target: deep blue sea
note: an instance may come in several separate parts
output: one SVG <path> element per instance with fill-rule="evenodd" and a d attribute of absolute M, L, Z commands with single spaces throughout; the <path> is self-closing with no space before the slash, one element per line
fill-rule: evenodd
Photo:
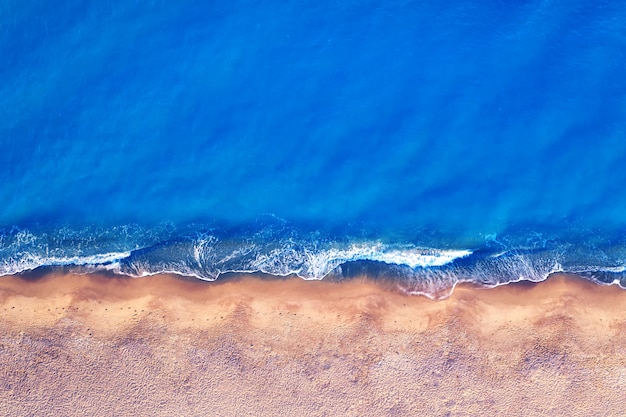
<path fill-rule="evenodd" d="M 305 1 L 165 1 L 119 0 L 83 1 L 3 0 L 0 9 L 0 275 L 12 274 L 46 266 L 62 265 L 82 271 L 107 270 L 136 277 L 169 271 L 209 280 L 231 271 L 295 274 L 307 279 L 365 274 L 395 277 L 407 292 L 432 293 L 463 280 L 493 285 L 520 280 L 541 281 L 553 272 L 574 272 L 597 282 L 626 284 L 626 3 L 622 1 Z"/>

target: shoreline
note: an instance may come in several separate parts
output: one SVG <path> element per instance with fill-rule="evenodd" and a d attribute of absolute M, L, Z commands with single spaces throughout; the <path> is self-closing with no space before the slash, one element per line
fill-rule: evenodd
<path fill-rule="evenodd" d="M 233 314 L 232 305 L 249 304 L 250 308 L 296 311 L 300 309 L 317 310 L 332 309 L 345 310 L 347 319 L 352 320 L 360 313 L 386 320 L 406 307 L 420 313 L 440 312 L 470 302 L 505 310 L 532 306 L 540 310 L 540 305 L 560 299 L 577 299 L 586 306 L 599 308 L 608 304 L 623 303 L 626 308 L 626 291 L 614 285 L 601 285 L 571 274 L 554 274 L 540 282 L 521 281 L 490 287 L 464 282 L 457 284 L 448 296 L 434 298 L 421 294 L 406 294 L 393 282 L 365 277 L 352 278 L 340 281 L 324 280 L 304 280 L 297 277 L 277 277 L 248 274 L 233 275 L 217 281 L 204 281 L 171 274 L 162 274 L 141 278 L 104 274 L 68 274 L 61 272 L 50 272 L 45 274 L 4 276 L 0 278 L 0 305 L 5 323 L 28 323 L 27 327 L 46 327 L 54 324 L 57 319 L 71 317 L 78 321 L 82 320 L 97 323 L 99 319 L 119 320 L 119 324 L 134 317 L 135 322 L 148 317 L 156 309 L 185 315 L 185 324 L 191 325 L 191 314 L 219 312 L 221 316 Z M 143 314 L 136 314 L 132 305 L 133 315 L 128 315 L 123 309 L 118 313 L 106 307 L 101 311 L 85 307 L 89 305 L 116 305 L 125 303 L 143 306 Z M 46 314 L 50 306 L 57 310 L 55 314 Z M 32 310 L 19 305 L 35 305 Z M 375 298 L 379 303 L 368 304 Z M 215 324 L 210 319 L 208 325 Z"/>
<path fill-rule="evenodd" d="M 626 401 L 613 394 L 626 380 L 626 293 L 617 286 L 601 286 L 574 276 L 555 275 L 540 283 L 514 283 L 489 289 L 460 283 L 449 298 L 434 301 L 422 296 L 407 296 L 366 277 L 339 282 L 305 281 L 298 278 L 271 280 L 246 275 L 215 282 L 192 281 L 166 275 L 141 278 L 113 278 L 94 274 L 81 276 L 53 273 L 35 278 L 12 276 L 0 278 L 0 397 L 6 398 L 10 413 L 41 415 L 56 413 L 113 415 L 120 414 L 151 415 L 275 415 L 281 413 L 296 415 L 478 415 L 489 412 L 507 415 L 594 415 L 600 408 L 605 416 L 624 414 Z"/>

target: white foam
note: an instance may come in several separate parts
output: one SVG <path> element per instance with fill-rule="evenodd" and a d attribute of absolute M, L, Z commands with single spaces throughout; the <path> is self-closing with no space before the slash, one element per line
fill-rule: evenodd
<path fill-rule="evenodd" d="M 406 265 L 412 268 L 425 267 L 431 267 L 442 266 L 450 263 L 457 259 L 463 258 L 472 254 L 472 251 L 466 250 L 449 250 L 431 251 L 415 250 L 393 250 L 381 253 L 377 256 L 373 256 L 372 260 L 383 262 L 390 264 Z"/>
<path fill-rule="evenodd" d="M 354 244 L 346 248 L 333 248 L 320 251 L 305 251 L 301 254 L 291 252 L 284 250 L 259 257 L 255 266 L 259 271 L 277 275 L 283 275 L 296 274 L 305 279 L 322 279 L 343 263 L 357 261 L 375 261 L 389 264 L 404 265 L 413 269 L 447 265 L 457 259 L 465 257 L 473 253 L 468 250 L 441 250 L 427 249 L 410 246 L 399 248 L 376 242 L 372 243 Z M 297 258 L 302 257 L 299 268 L 288 267 L 297 263 L 292 258 Z"/>
<path fill-rule="evenodd" d="M 626 266 L 617 266 L 613 267 L 598 267 L 597 269 L 598 271 L 616 273 L 621 273 L 626 271 Z"/>
<path fill-rule="evenodd" d="M 194 243 L 191 256 L 182 258 L 178 261 L 164 263 L 145 261 L 134 259 L 125 267 L 116 266 L 117 272 L 140 276 L 148 276 L 160 273 L 174 273 L 206 280 L 215 280 L 223 273 L 251 273 L 260 272 L 278 276 L 296 275 L 307 280 L 319 280 L 329 275 L 344 263 L 355 261 L 373 261 L 405 266 L 414 269 L 445 265 L 458 259 L 469 255 L 473 252 L 466 250 L 438 250 L 421 248 L 410 246 L 391 246 L 376 242 L 370 242 L 320 249 L 302 246 L 291 241 L 285 241 L 280 245 L 270 250 L 254 245 L 245 245 L 225 254 L 220 258 L 216 258 L 215 239 L 204 240 Z"/>
<path fill-rule="evenodd" d="M 81 255 L 64 257 L 52 256 L 41 256 L 28 253 L 18 257 L 14 257 L 3 261 L 0 265 L 0 276 L 11 275 L 32 270 L 44 266 L 63 266 L 74 265 L 78 266 L 89 265 L 98 265 L 119 262 L 120 260 L 130 256 L 130 252 L 114 252 L 110 253 L 80 256 Z"/>

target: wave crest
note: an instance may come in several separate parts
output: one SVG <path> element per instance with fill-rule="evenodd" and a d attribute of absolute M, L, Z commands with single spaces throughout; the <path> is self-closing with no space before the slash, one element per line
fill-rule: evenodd
<path fill-rule="evenodd" d="M 259 222 L 253 226 L 227 229 L 189 227 L 183 230 L 168 226 L 157 229 L 143 229 L 137 226 L 102 229 L 89 228 L 80 230 L 63 229 L 39 231 L 14 228 L 0 233 L 0 275 L 16 274 L 41 267 L 62 266 L 81 273 L 103 270 L 135 277 L 171 273 L 212 281 L 227 273 L 264 273 L 277 276 L 295 275 L 307 280 L 342 279 L 363 275 L 394 281 L 400 289 L 408 294 L 420 294 L 435 298 L 446 297 L 459 282 L 472 282 L 489 287 L 520 281 L 542 281 L 555 272 L 575 273 L 599 284 L 616 284 L 626 289 L 626 245 L 612 245 L 606 248 L 593 247 L 550 239 L 533 240 L 523 236 L 487 239 L 484 245 L 473 249 L 431 248 L 412 243 L 390 243 L 377 240 L 349 237 L 332 238 L 316 232 L 307 234 L 288 226 L 284 222 L 274 221 L 270 224 Z M 518 246 L 509 242 L 524 242 Z"/>
<path fill-rule="evenodd" d="M 469 250 L 440 250 L 419 248 L 411 245 L 392 245 L 375 242 L 343 243 L 339 242 L 299 242 L 292 239 L 281 241 L 256 242 L 246 241 L 223 241 L 215 236 L 210 236 L 190 241 L 179 240 L 132 252 L 128 258 L 122 260 L 119 265 L 119 273 L 142 276 L 175 271 L 181 274 L 208 280 L 216 280 L 223 273 L 242 272 L 250 273 L 259 272 L 279 276 L 296 275 L 304 279 L 312 280 L 321 279 L 336 271 L 340 266 L 349 262 L 372 261 L 395 265 L 403 265 L 413 269 L 444 265 L 471 254 Z"/>

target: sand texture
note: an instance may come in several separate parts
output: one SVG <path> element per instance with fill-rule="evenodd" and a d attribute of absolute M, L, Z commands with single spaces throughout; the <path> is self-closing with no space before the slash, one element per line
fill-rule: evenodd
<path fill-rule="evenodd" d="M 626 292 L 617 288 L 597 286 L 573 277 L 555 276 L 537 285 L 515 284 L 489 290 L 460 285 L 447 300 L 432 301 L 422 297 L 402 295 L 364 278 L 341 283 L 304 281 L 297 279 L 275 280 L 245 277 L 214 283 L 190 282 L 166 275 L 137 279 L 52 274 L 35 278 L 4 277 L 0 279 L 0 415 L 23 416 L 401 416 L 466 416 L 481 415 L 526 416 L 626 416 L 626 399 L 620 394 L 626 383 Z"/>

